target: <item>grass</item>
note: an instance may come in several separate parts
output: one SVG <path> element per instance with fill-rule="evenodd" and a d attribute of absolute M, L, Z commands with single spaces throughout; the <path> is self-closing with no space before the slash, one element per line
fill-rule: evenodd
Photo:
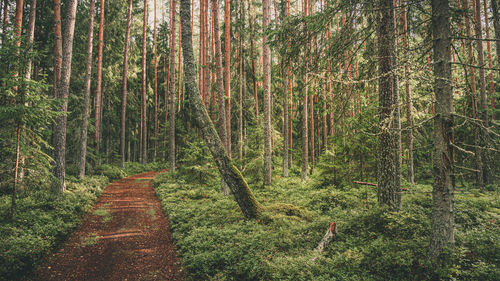
<path fill-rule="evenodd" d="M 81 245 L 84 247 L 94 246 L 95 245 L 98 243 L 98 239 L 101 237 L 94 233 L 93 233 L 88 236 L 84 237 L 82 237 L 81 241 Z"/>
<path fill-rule="evenodd" d="M 109 211 L 106 207 L 107 206 L 104 206 L 98 209 L 93 212 L 94 215 L 102 217 L 102 221 L 105 223 L 106 223 L 112 220 L 112 216 Z"/>
<path fill-rule="evenodd" d="M 253 189 L 256 197 L 265 207 L 263 217 L 256 221 L 245 221 L 232 196 L 226 197 L 220 194 L 218 180 L 208 186 L 177 177 L 172 179 L 168 174 L 160 174 L 155 180 L 154 185 L 165 212 L 169 216 L 174 239 L 189 280 L 436 280 L 495 280 L 500 274 L 500 230 L 498 226 L 500 203 L 498 192 L 475 193 L 461 192 L 456 194 L 456 247 L 447 253 L 439 270 L 435 270 L 427 258 L 432 200 L 430 192 L 432 186 L 418 185 L 410 188 L 413 193 L 403 194 L 403 209 L 398 212 L 391 212 L 379 207 L 376 200 L 376 189 L 366 186 L 357 186 L 338 188 L 331 186 L 318 187 L 314 179 L 302 183 L 299 178 L 275 178 L 271 187 Z M 312 261 L 316 254 L 314 250 L 332 221 L 337 223 L 338 236 L 318 258 Z"/>
<path fill-rule="evenodd" d="M 154 209 L 155 208 L 149 208 L 147 212 L 149 216 L 153 219 L 155 218 L 156 212 Z"/>

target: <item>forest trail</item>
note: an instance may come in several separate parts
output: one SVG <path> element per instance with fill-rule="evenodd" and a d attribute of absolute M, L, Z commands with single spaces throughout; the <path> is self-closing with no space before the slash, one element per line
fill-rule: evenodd
<path fill-rule="evenodd" d="M 33 275 L 29 280 L 183 280 L 180 263 L 172 239 L 167 219 L 163 214 L 160 203 L 155 195 L 152 185 L 152 181 L 157 172 L 147 172 L 116 181 L 107 186 L 94 207 L 60 249 L 47 259 Z"/>

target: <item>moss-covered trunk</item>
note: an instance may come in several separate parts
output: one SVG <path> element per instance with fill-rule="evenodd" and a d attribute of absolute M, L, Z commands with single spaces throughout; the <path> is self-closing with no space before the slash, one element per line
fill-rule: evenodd
<path fill-rule="evenodd" d="M 233 165 L 224 148 L 200 96 L 196 81 L 192 40 L 190 5 L 190 0 L 181 0 L 181 15 L 182 45 L 184 61 L 186 97 L 191 105 L 194 120 L 201 131 L 203 138 L 215 161 L 223 179 L 228 185 L 245 217 L 249 219 L 257 218 L 260 214 L 262 207 L 256 200 L 248 185 L 238 169 Z"/>

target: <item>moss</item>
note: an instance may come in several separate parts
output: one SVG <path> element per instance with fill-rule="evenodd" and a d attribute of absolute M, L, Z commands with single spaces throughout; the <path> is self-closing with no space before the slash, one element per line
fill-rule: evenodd
<path fill-rule="evenodd" d="M 310 221 L 312 215 L 310 211 L 303 207 L 297 206 L 291 204 L 281 203 L 277 203 L 267 206 L 264 208 L 266 212 L 269 212 L 275 216 L 284 215 L 290 217 L 295 217 L 309 221 Z"/>

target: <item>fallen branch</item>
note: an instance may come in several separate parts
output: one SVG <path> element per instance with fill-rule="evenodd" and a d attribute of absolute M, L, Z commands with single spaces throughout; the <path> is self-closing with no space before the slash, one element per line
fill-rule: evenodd
<path fill-rule="evenodd" d="M 324 236 L 315 249 L 316 254 L 312 261 L 315 261 L 318 257 L 321 252 L 327 247 L 332 240 L 336 238 L 337 232 L 336 227 L 336 223 L 334 222 L 330 222 L 329 227 L 326 232 Z"/>
<path fill-rule="evenodd" d="M 352 182 L 358 184 L 362 185 L 377 186 L 379 185 L 375 183 L 364 182 L 358 181 L 354 181 Z"/>

